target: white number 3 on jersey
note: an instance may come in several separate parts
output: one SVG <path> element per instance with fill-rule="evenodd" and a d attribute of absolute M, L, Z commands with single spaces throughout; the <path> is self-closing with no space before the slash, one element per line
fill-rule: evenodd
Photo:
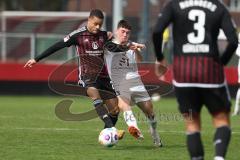
<path fill-rule="evenodd" d="M 205 28 L 204 28 L 206 16 L 205 12 L 201 10 L 193 9 L 195 10 L 190 10 L 188 14 L 188 18 L 191 20 L 195 22 L 194 25 L 194 30 L 198 31 L 197 32 L 197 33 L 192 32 L 188 34 L 188 41 L 193 44 L 203 43 L 202 42 L 204 41 L 205 37 Z"/>

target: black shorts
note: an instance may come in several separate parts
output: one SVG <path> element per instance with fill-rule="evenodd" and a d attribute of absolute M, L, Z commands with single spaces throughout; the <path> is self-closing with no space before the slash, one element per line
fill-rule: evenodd
<path fill-rule="evenodd" d="M 209 88 L 189 87 L 175 87 L 175 92 L 179 106 L 179 109 L 181 113 L 187 113 L 191 112 L 196 113 L 200 113 L 202 106 L 205 105 L 210 113 L 213 114 L 222 111 L 230 112 L 231 105 L 230 98 L 227 87 L 225 86 L 224 86 L 220 88 Z"/>
<path fill-rule="evenodd" d="M 81 76 L 81 80 L 80 78 L 79 83 L 80 86 L 88 88 L 89 87 L 95 87 L 99 92 L 102 99 L 102 100 L 106 100 L 114 98 L 116 98 L 116 94 L 112 86 L 112 84 L 110 78 L 107 76 L 103 77 L 99 76 L 94 76 L 88 75 L 86 76 Z"/>

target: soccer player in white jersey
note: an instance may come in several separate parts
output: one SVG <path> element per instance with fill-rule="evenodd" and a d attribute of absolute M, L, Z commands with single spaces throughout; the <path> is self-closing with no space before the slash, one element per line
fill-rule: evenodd
<path fill-rule="evenodd" d="M 234 111 L 233 115 L 237 115 L 240 114 L 240 109 L 239 105 L 240 97 L 240 89 L 239 87 L 236 95 L 236 99 Z M 240 34 L 239 32 L 238 39 L 239 42 L 238 47 L 236 53 L 236 54 L 239 58 L 238 65 L 238 84 L 240 84 Z"/>
<path fill-rule="evenodd" d="M 121 20 L 118 24 L 114 39 L 105 45 L 105 59 L 107 66 L 108 72 L 111 79 L 118 98 L 118 106 L 123 112 L 124 119 L 128 126 L 128 130 L 131 135 L 138 139 L 143 139 L 143 135 L 137 125 L 137 122 L 131 108 L 131 102 L 134 102 L 143 112 L 146 116 L 148 120 L 150 126 L 150 130 L 155 146 L 161 147 L 162 145 L 159 135 L 156 128 L 157 126 L 157 122 L 153 110 L 153 106 L 149 95 L 142 82 L 139 73 L 138 75 L 137 61 L 141 59 L 141 56 L 139 52 L 139 49 L 131 50 L 127 47 L 130 43 L 129 39 L 131 31 L 131 27 L 127 21 Z M 139 48 L 146 47 L 140 45 Z"/>

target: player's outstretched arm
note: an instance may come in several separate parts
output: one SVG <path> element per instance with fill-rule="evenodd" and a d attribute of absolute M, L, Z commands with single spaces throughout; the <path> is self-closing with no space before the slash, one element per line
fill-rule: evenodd
<path fill-rule="evenodd" d="M 68 44 L 63 41 L 62 39 L 61 41 L 57 42 L 46 50 L 44 52 L 33 59 L 30 59 L 24 66 L 24 68 L 30 68 L 34 66 L 32 65 L 34 65 L 39 61 L 45 58 L 46 57 L 47 57 L 59 50 L 68 46 Z"/>
<path fill-rule="evenodd" d="M 32 59 L 28 60 L 26 64 L 25 63 L 24 68 L 30 68 L 37 63 L 35 59 Z"/>

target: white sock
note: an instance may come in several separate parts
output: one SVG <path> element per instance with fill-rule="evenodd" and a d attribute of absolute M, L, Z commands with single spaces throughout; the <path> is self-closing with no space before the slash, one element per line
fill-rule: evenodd
<path fill-rule="evenodd" d="M 124 119 L 128 126 L 133 126 L 137 128 L 138 128 L 137 123 L 135 116 L 134 116 L 132 111 L 131 110 L 129 111 L 124 111 L 123 113 Z"/>
<path fill-rule="evenodd" d="M 237 113 L 239 111 L 239 107 L 240 93 L 240 87 L 237 92 L 235 106 L 234 113 Z"/>
<path fill-rule="evenodd" d="M 222 157 L 217 156 L 213 158 L 215 159 L 213 160 L 224 160 L 224 158 Z"/>

